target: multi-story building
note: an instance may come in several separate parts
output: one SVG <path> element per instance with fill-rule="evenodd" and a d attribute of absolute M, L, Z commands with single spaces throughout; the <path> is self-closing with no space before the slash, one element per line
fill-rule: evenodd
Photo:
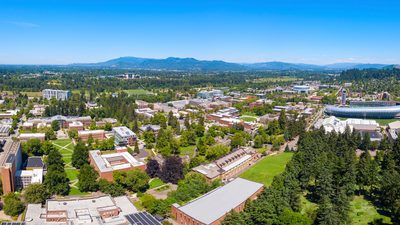
<path fill-rule="evenodd" d="M 115 127 L 113 128 L 113 132 L 115 136 L 115 145 L 120 146 L 132 145 L 136 142 L 137 138 L 136 134 L 131 130 L 128 128 L 124 126 L 119 126 L 121 127 Z"/>
<path fill-rule="evenodd" d="M 250 148 L 243 148 L 237 150 L 210 163 L 201 165 L 193 168 L 192 170 L 205 176 L 210 182 L 219 179 L 223 181 L 227 181 L 232 178 L 236 176 L 252 165 L 260 158 L 260 154 L 254 149 Z"/>
<path fill-rule="evenodd" d="M 47 89 L 42 90 L 43 98 L 50 100 L 50 99 L 54 98 L 58 100 L 66 100 L 72 95 L 70 90 L 63 90 Z"/>
<path fill-rule="evenodd" d="M 222 97 L 224 95 L 222 91 L 220 90 L 213 90 L 209 91 L 202 91 L 198 92 L 197 97 L 200 98 L 205 99 L 209 99 L 215 97 Z"/>
<path fill-rule="evenodd" d="M 103 130 L 79 130 L 78 133 L 78 137 L 83 141 L 87 141 L 91 136 L 93 139 L 94 140 L 104 140 L 105 138 L 105 131 Z"/>
<path fill-rule="evenodd" d="M 115 153 L 107 154 L 103 154 L 98 150 L 94 150 L 89 152 L 90 163 L 95 169 L 99 173 L 100 177 L 109 181 L 113 181 L 113 171 L 129 171 L 134 169 L 138 169 L 145 170 L 146 166 L 145 163 L 134 158 L 126 149 L 124 150 L 120 149 L 122 150 Z"/>
<path fill-rule="evenodd" d="M 19 136 L 19 140 L 23 141 L 27 141 L 33 139 L 37 139 L 41 141 L 45 141 L 45 133 L 21 133 Z"/>
<path fill-rule="evenodd" d="M 16 191 L 16 178 L 15 173 L 21 168 L 22 164 L 22 160 L 21 145 L 19 141 L 14 141 L 10 139 L 7 139 L 4 144 L 2 149 L 3 151 L 0 156 L 0 167 L 1 177 L 3 189 L 3 193 L 5 194 Z"/>
<path fill-rule="evenodd" d="M 45 126 L 50 125 L 54 121 L 58 121 L 60 125 L 60 127 L 65 128 L 69 128 L 69 124 L 70 124 L 74 122 L 80 122 L 82 123 L 84 127 L 88 127 L 92 122 L 92 120 L 90 116 L 84 116 L 80 117 L 76 116 L 67 116 L 57 115 L 52 117 L 32 118 L 28 119 L 27 123 L 28 122 L 33 124 L 33 126 L 37 126 L 40 124 L 47 125 Z"/>
<path fill-rule="evenodd" d="M 137 224 L 135 223 L 131 223 L 128 218 L 137 213 L 139 213 L 127 196 L 122 196 L 113 198 L 110 196 L 99 196 L 101 197 L 86 198 L 64 199 L 59 200 L 51 199 L 47 200 L 44 209 L 41 204 L 28 204 L 24 223 L 27 225 L 40 225 L 68 224 L 105 225 L 120 225 Z M 157 225 L 161 223 L 153 223 Z"/>
<path fill-rule="evenodd" d="M 236 179 L 223 186 L 216 189 L 182 206 L 176 203 L 172 205 L 172 214 L 176 221 L 180 225 L 219 225 L 228 213 L 233 210 L 237 212 L 243 211 L 247 201 L 256 199 L 258 195 L 262 192 L 264 186 L 262 184 L 240 178 L 236 178 Z"/>

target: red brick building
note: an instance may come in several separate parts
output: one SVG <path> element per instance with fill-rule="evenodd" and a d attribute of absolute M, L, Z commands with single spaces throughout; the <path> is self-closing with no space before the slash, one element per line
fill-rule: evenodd
<path fill-rule="evenodd" d="M 227 213 L 233 210 L 238 212 L 243 211 L 247 200 L 254 200 L 262 192 L 264 187 L 263 184 L 258 183 L 247 180 L 241 178 L 237 178 L 229 183 L 210 192 L 182 206 L 176 203 L 172 205 L 171 211 L 178 224 L 183 225 L 219 225 L 224 219 Z"/>

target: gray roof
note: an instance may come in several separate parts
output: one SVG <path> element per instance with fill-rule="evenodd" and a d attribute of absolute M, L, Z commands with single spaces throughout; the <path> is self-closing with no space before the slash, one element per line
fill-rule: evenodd
<path fill-rule="evenodd" d="M 26 167 L 29 168 L 43 168 L 44 166 L 44 164 L 41 158 L 42 157 L 36 156 L 32 156 L 34 157 L 30 157 L 27 159 L 27 163 Z"/>
<path fill-rule="evenodd" d="M 177 208 L 191 217 L 205 224 L 210 224 L 223 216 L 239 205 L 244 202 L 248 199 L 259 190 L 263 187 L 263 184 L 258 183 L 241 178 L 237 178 L 231 182 L 208 193 L 192 201 L 183 206 Z"/>

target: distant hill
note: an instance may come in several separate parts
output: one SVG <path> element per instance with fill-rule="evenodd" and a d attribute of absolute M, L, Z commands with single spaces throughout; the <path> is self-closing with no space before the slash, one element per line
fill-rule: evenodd
<path fill-rule="evenodd" d="M 84 64 L 70 64 L 76 66 L 101 67 L 121 68 L 128 69 L 142 69 L 165 70 L 176 70 L 213 71 L 231 71 L 248 70 L 245 66 L 238 64 L 215 60 L 211 61 L 205 60 L 199 60 L 192 58 L 179 58 L 171 57 L 164 59 L 150 59 L 146 58 L 126 57 L 119 58 L 107 61 L 98 63 Z"/>
<path fill-rule="evenodd" d="M 108 68 L 133 69 L 164 70 L 196 71 L 234 71 L 257 70 L 308 70 L 312 71 L 331 70 L 364 69 L 380 69 L 392 66 L 394 65 L 378 64 L 348 63 L 339 63 L 324 65 L 319 65 L 295 63 L 291 63 L 275 61 L 269 62 L 253 63 L 247 64 L 231 63 L 219 60 L 199 60 L 192 58 L 181 58 L 171 57 L 163 59 L 140 58 L 134 57 L 119 57 L 121 58 L 112 59 L 104 62 L 94 63 L 86 63 L 70 64 L 69 66 L 87 67 Z"/>

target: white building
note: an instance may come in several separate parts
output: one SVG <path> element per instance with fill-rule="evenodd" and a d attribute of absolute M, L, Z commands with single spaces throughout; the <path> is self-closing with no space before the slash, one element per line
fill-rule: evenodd
<path fill-rule="evenodd" d="M 66 100 L 72 95 L 70 90 L 63 90 L 47 89 L 42 90 L 43 98 L 50 100 L 50 99 L 54 98 L 58 100 Z"/>
<path fill-rule="evenodd" d="M 115 127 L 113 128 L 113 132 L 115 136 L 115 143 L 117 146 L 132 145 L 134 144 L 137 138 L 137 136 L 133 131 L 128 128 L 124 126 L 119 126 L 121 127 Z"/>

